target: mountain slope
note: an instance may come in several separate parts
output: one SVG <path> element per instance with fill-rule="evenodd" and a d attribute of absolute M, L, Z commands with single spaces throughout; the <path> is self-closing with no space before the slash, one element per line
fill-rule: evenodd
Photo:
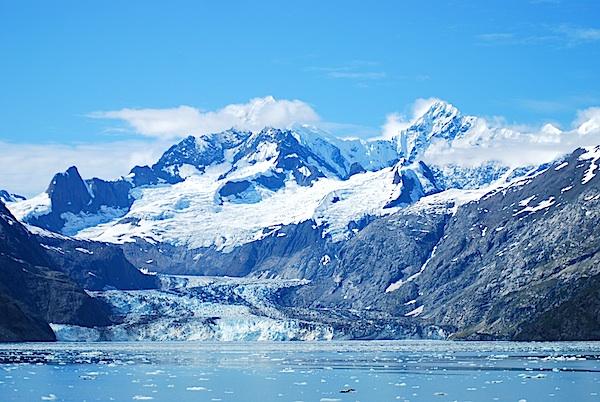
<path fill-rule="evenodd" d="M 143 274 L 126 259 L 121 249 L 114 245 L 73 239 L 33 227 L 29 230 L 16 220 L 4 205 L 0 202 L 0 298 L 2 302 L 0 306 L 0 340 L 10 341 L 29 340 L 54 340 L 54 334 L 47 323 L 76 325 L 86 327 L 105 326 L 114 322 L 109 306 L 105 302 L 91 297 L 83 290 L 130 289 L 155 289 L 159 287 L 158 277 Z"/>
<path fill-rule="evenodd" d="M 457 207 L 426 204 L 429 198 L 442 198 L 437 195 L 424 198 L 413 206 L 370 224 L 354 238 L 342 246 L 332 260 L 327 274 L 287 296 L 286 305 L 310 308 L 339 307 L 385 311 L 392 316 L 407 316 L 444 327 L 454 327 L 454 338 L 478 339 L 566 340 L 579 339 L 598 339 L 598 317 L 600 313 L 600 235 L 597 229 L 600 222 L 600 180 L 597 176 L 597 164 L 600 159 L 600 147 L 577 151 L 546 169 L 510 184 L 501 186 L 480 197 Z"/>
<path fill-rule="evenodd" d="M 29 230 L 34 233 L 37 241 L 42 247 L 51 266 L 67 275 L 86 290 L 119 289 L 125 290 L 140 289 L 154 289 L 158 287 L 158 279 L 152 275 L 147 275 L 131 264 L 124 254 L 121 248 L 113 244 L 81 240 L 52 233 L 29 225 Z"/>
<path fill-rule="evenodd" d="M 517 182 L 505 189 L 493 193 L 458 210 L 446 229 L 451 235 L 441 240 L 425 271 L 417 283 L 423 294 L 424 314 L 439 323 L 448 322 L 450 317 L 463 328 L 462 337 L 479 334 L 514 339 L 593 339 L 598 333 L 598 323 L 589 318 L 599 314 L 597 300 L 600 291 L 597 276 L 600 272 L 600 235 L 597 229 L 600 222 L 600 180 L 596 175 L 596 165 L 600 155 L 600 148 L 587 150 L 579 150 L 533 178 Z M 574 311 L 571 315 L 564 314 L 567 310 Z M 582 306 L 590 309 L 582 312 Z"/>
<path fill-rule="evenodd" d="M 0 297 L 3 301 L 2 306 L 3 313 L 0 317 L 0 332 L 3 336 L 2 340 L 54 340 L 54 335 L 48 326 L 47 322 L 68 323 L 85 326 L 106 325 L 110 323 L 106 306 L 101 302 L 93 299 L 65 275 L 55 270 L 51 269 L 44 252 L 35 239 L 10 213 L 0 202 Z"/>

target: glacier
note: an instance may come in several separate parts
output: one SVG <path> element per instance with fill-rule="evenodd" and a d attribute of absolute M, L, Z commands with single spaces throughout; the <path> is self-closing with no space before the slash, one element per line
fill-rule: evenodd
<path fill-rule="evenodd" d="M 50 324 L 59 341 L 195 341 L 298 341 L 333 340 L 335 330 L 330 326 L 286 317 L 270 300 L 277 291 L 287 287 L 303 286 L 307 280 L 290 280 L 214 277 L 174 276 L 160 275 L 161 288 L 156 290 L 123 290 L 87 291 L 91 295 L 112 305 L 113 314 L 122 322 L 111 326 L 93 328 L 61 324 Z"/>

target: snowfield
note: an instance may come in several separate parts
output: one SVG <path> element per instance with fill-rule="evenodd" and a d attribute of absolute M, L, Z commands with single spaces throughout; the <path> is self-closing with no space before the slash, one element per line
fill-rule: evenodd
<path fill-rule="evenodd" d="M 133 242 L 137 236 L 151 243 L 164 242 L 193 249 L 213 246 L 225 252 L 236 246 L 265 237 L 265 228 L 298 223 L 313 219 L 320 225 L 326 225 L 325 233 L 331 234 L 334 241 L 343 239 L 347 234 L 348 223 L 368 215 L 382 215 L 395 212 L 397 208 L 383 208 L 390 200 L 397 185 L 393 184 L 393 168 L 353 175 L 347 180 L 332 178 L 321 178 L 309 186 L 301 186 L 287 179 L 285 188 L 275 192 L 263 190 L 261 201 L 252 203 L 219 202 L 216 198 L 217 191 L 231 178 L 219 179 L 230 167 L 228 163 L 207 168 L 203 174 L 195 170 L 182 182 L 174 185 L 146 187 L 134 190 L 135 201 L 129 212 L 119 219 L 82 230 L 76 233 L 76 237 L 93 240 L 117 243 Z"/>

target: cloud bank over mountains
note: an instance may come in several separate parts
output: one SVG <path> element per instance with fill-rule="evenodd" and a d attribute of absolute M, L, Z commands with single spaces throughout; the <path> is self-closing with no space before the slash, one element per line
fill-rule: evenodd
<path fill-rule="evenodd" d="M 29 144 L 0 142 L 0 187 L 29 197 L 44 190 L 53 174 L 76 164 L 84 177 L 116 178 L 127 173 L 135 165 L 153 164 L 172 143 L 186 135 L 200 135 L 223 131 L 232 127 L 244 130 L 257 131 L 266 126 L 284 128 L 299 124 L 307 124 L 335 132 L 335 127 L 352 127 L 340 122 L 332 122 L 322 119 L 312 106 L 300 100 L 281 100 L 269 96 L 261 98 L 254 98 L 245 103 L 228 105 L 214 111 L 204 111 L 191 106 L 184 106 L 162 109 L 126 109 L 89 113 L 90 118 L 118 121 L 138 136 L 138 139 L 110 141 L 99 143 L 65 144 Z M 545 163 L 581 146 L 600 145 L 600 107 L 592 107 L 577 112 L 571 127 L 560 128 L 548 123 L 538 127 L 516 126 L 509 124 L 501 118 L 476 117 L 473 127 L 461 138 L 455 140 L 450 146 L 445 142 L 434 142 L 427 151 L 424 158 L 426 162 L 438 164 L 476 165 L 486 161 L 495 160 L 510 166 Z M 376 138 L 390 139 L 417 121 L 439 98 L 416 99 L 405 113 L 389 113 Z"/>
<path fill-rule="evenodd" d="M 464 136 L 453 141 L 451 145 L 445 142 L 440 141 L 432 143 L 425 154 L 424 161 L 442 165 L 453 164 L 464 166 L 475 166 L 487 161 L 497 161 L 507 166 L 514 167 L 529 165 L 538 165 L 555 159 L 580 147 L 600 145 L 600 108 L 589 108 L 578 112 L 571 127 L 563 130 L 550 123 L 544 124 L 540 127 L 514 126 L 508 124 L 500 118 L 491 119 L 479 117 L 475 120 L 473 127 Z"/>
<path fill-rule="evenodd" d="M 124 109 L 113 111 L 101 111 L 90 113 L 89 117 L 101 119 L 119 120 L 129 125 L 135 132 L 145 136 L 166 139 L 180 138 L 189 135 L 199 135 L 220 132 L 233 127 L 237 129 L 251 131 L 259 130 L 267 126 L 282 128 L 288 127 L 295 123 L 315 123 L 320 121 L 320 117 L 310 105 L 299 100 L 277 100 L 271 96 L 260 98 L 253 98 L 249 102 L 241 104 L 231 104 L 214 111 L 204 111 L 194 107 L 183 105 L 175 108 L 159 109 Z"/>

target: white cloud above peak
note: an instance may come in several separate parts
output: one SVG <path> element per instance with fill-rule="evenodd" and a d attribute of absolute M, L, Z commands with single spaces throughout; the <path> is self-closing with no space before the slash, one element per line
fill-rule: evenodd
<path fill-rule="evenodd" d="M 600 107 L 591 107 L 578 112 L 577 117 L 574 123 L 577 129 L 577 132 L 584 135 L 600 131 Z"/>
<path fill-rule="evenodd" d="M 409 110 L 408 115 L 395 112 L 387 114 L 385 123 L 381 126 L 381 136 L 376 138 L 386 139 L 390 139 L 398 135 L 402 131 L 414 124 L 418 118 L 422 117 L 431 107 L 434 104 L 441 101 L 441 99 L 432 97 L 433 98 L 419 98 L 414 101 Z"/>
<path fill-rule="evenodd" d="M 300 100 L 278 100 L 271 96 L 259 98 L 254 98 L 246 103 L 228 105 L 220 109 L 212 111 L 206 111 L 193 107 L 184 105 L 172 108 L 156 109 L 152 108 L 136 109 L 128 108 L 112 111 L 99 111 L 88 114 L 90 118 L 119 120 L 126 123 L 137 133 L 145 136 L 166 139 L 178 138 L 188 135 L 199 135 L 219 132 L 233 127 L 238 129 L 254 131 L 262 129 L 266 126 L 283 127 L 288 127 L 296 123 L 315 123 L 320 121 L 320 117 L 310 105 Z"/>
<path fill-rule="evenodd" d="M 365 138 L 379 134 L 379 138 L 390 139 L 417 122 L 436 102 L 442 102 L 437 98 L 420 98 L 399 113 L 390 113 L 379 130 L 366 127 L 322 120 L 311 106 L 299 100 L 278 100 L 270 96 L 252 99 L 246 103 L 232 104 L 213 111 L 205 111 L 189 106 L 160 109 L 125 109 L 92 113 L 93 118 L 120 120 L 144 138 L 107 140 L 102 142 L 69 144 L 37 144 L 13 143 L 0 139 L 0 188 L 30 196 L 44 190 L 53 174 L 72 165 L 77 165 L 83 176 L 110 179 L 127 174 L 133 165 L 153 164 L 164 151 L 182 136 L 220 132 L 233 127 L 256 131 L 268 126 L 283 128 L 301 124 L 308 124 L 340 136 Z M 580 147 L 600 144 L 600 106 L 579 110 L 571 126 L 559 127 L 548 122 L 535 127 L 510 125 L 502 118 L 473 118 L 473 127 L 451 143 L 444 141 L 434 141 L 424 154 L 425 162 L 438 165 L 452 164 L 464 166 L 471 166 L 494 160 L 513 167 L 547 162 Z"/>
<path fill-rule="evenodd" d="M 594 146 L 600 144 L 600 108 L 592 107 L 578 112 L 571 129 L 562 130 L 548 122 L 540 127 L 512 127 L 504 124 L 500 121 L 491 121 L 480 117 L 475 120 L 473 127 L 460 138 L 455 139 L 451 144 L 441 141 L 433 143 L 426 152 L 424 158 L 426 162 L 440 165 L 453 164 L 463 166 L 473 166 L 490 161 L 496 161 L 511 167 L 542 164 L 551 161 L 580 147 Z"/>

